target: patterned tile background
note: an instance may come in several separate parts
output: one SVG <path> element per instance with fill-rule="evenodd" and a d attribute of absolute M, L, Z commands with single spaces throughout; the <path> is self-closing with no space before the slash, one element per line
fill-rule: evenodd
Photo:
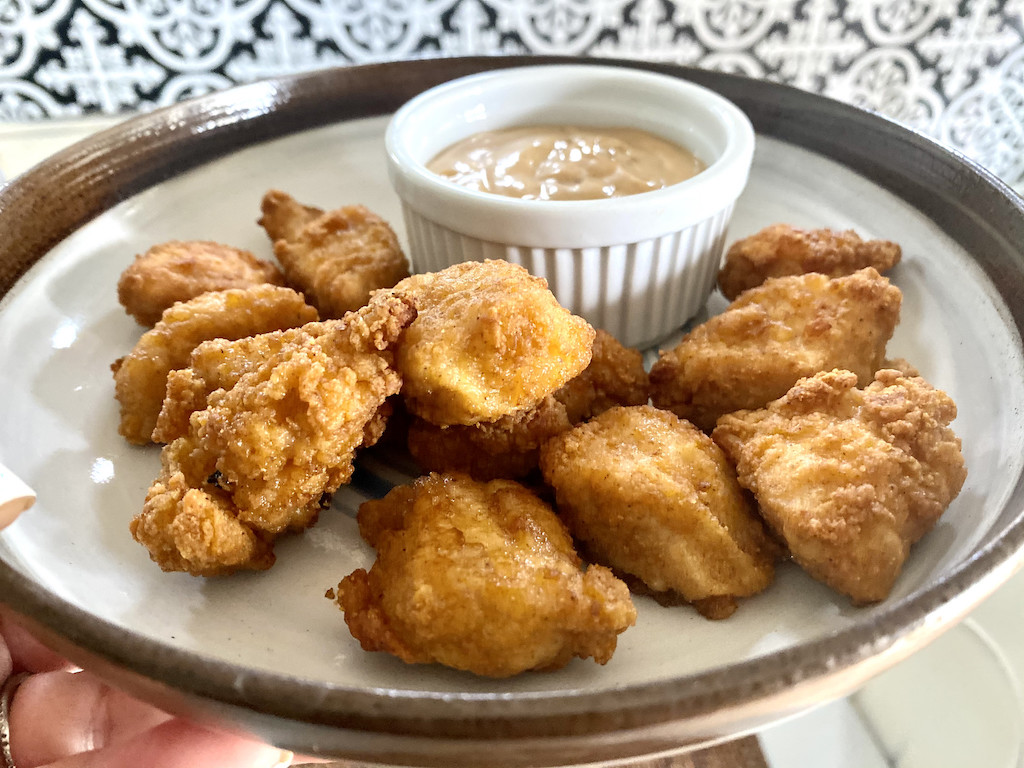
<path fill-rule="evenodd" d="M 542 0 L 0 0 L 0 122 L 96 113 L 115 114 L 151 108 L 234 84 L 317 67 L 407 58 L 493 53 L 580 54 L 676 62 L 780 81 L 876 110 L 941 139 L 985 164 L 1012 184 L 1024 182 L 1024 0 Z"/>

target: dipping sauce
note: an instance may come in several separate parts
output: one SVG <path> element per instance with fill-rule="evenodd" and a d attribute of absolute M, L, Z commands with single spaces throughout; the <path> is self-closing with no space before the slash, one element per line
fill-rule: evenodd
<path fill-rule="evenodd" d="M 538 125 L 509 128 L 478 133 L 454 144 L 441 152 L 426 165 L 428 169 L 465 188 L 524 199 L 549 200 L 584 200 L 627 196 L 660 189 L 692 177 L 704 170 L 705 165 L 685 148 L 644 130 L 632 128 L 587 128 L 563 125 Z"/>

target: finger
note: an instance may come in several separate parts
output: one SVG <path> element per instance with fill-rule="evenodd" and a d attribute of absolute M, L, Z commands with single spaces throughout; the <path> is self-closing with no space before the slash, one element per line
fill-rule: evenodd
<path fill-rule="evenodd" d="M 15 520 L 19 514 L 33 505 L 36 499 L 36 493 L 1 462 L 0 465 L 0 529 L 4 528 Z"/>
<path fill-rule="evenodd" d="M 33 675 L 25 680 L 16 691 L 10 711 L 11 750 L 18 768 L 31 768 L 53 762 L 80 752 L 97 749 L 128 740 L 149 729 L 170 719 L 169 715 L 104 684 L 87 672 L 54 671 Z"/>
<path fill-rule="evenodd" d="M 13 673 L 13 660 L 3 635 L 2 631 L 0 631 L 0 686 Z"/>
<path fill-rule="evenodd" d="M 49 764 L 45 768 L 122 768 L 126 766 L 145 766 L 149 768 L 283 768 L 290 765 L 293 757 L 292 753 L 230 734 L 208 730 L 175 718 L 130 739 L 98 750 L 69 757 Z"/>
<path fill-rule="evenodd" d="M 14 619 L 12 614 L 6 608 L 0 607 L 0 633 L 7 645 L 13 662 L 14 671 L 38 672 L 74 668 L 71 663 L 42 644 Z"/>

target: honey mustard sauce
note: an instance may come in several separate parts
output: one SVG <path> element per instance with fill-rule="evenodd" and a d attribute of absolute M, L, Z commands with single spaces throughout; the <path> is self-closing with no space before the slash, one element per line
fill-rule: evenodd
<path fill-rule="evenodd" d="M 705 165 L 684 147 L 643 130 L 623 127 L 595 128 L 561 125 L 535 125 L 481 132 L 456 143 L 441 152 L 426 165 L 429 170 L 469 189 L 524 199 L 565 201 L 620 197 L 659 189 L 687 179 L 704 170 Z"/>

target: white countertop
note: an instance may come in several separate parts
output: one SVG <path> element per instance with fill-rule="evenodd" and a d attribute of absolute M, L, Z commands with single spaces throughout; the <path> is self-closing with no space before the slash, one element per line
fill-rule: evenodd
<path fill-rule="evenodd" d="M 908 660 L 876 678 L 855 694 L 770 728 L 760 734 L 763 749 L 772 768 L 808 766 L 815 768 L 874 768 L 879 765 L 906 768 L 1024 768 L 1024 572 L 1020 572 L 960 624 Z M 117 124 L 117 118 L 99 117 L 72 120 L 0 125 L 0 181 L 9 180 L 50 155 L 91 133 Z"/>

